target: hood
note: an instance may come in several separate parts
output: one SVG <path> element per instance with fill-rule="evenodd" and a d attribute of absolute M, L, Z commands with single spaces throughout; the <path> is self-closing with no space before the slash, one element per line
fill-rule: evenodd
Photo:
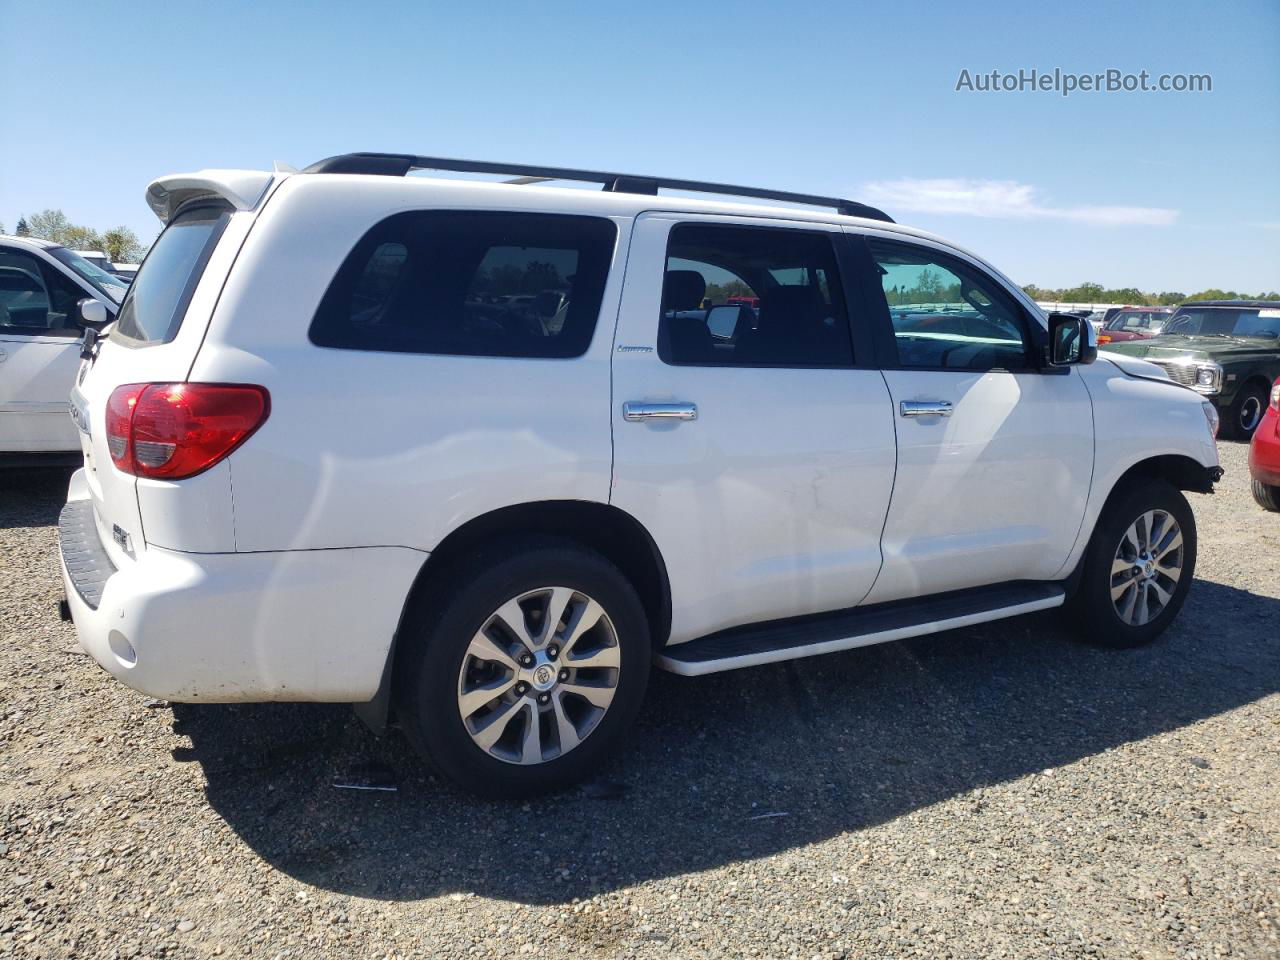
<path fill-rule="evenodd" d="M 1111 351 L 1108 344 L 1099 349 L 1099 359 L 1104 359 L 1110 362 L 1127 375 L 1139 378 L 1173 382 L 1165 370 L 1153 363 L 1130 356 Z"/>
<path fill-rule="evenodd" d="M 1182 357 L 1197 359 L 1219 358 L 1231 355 L 1262 355 L 1280 352 L 1280 343 L 1275 339 L 1221 336 L 1194 336 L 1162 335 L 1150 339 L 1122 342 L 1107 346 L 1109 350 L 1131 357 L 1147 357 L 1161 360 Z"/>

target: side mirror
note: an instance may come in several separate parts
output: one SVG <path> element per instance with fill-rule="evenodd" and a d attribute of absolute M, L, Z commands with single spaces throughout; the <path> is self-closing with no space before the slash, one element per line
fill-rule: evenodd
<path fill-rule="evenodd" d="M 732 339 L 747 308 L 734 304 L 727 305 L 717 305 L 710 308 L 706 318 L 706 323 L 714 338 L 725 340 Z"/>
<path fill-rule="evenodd" d="M 1049 336 L 1048 359 L 1051 366 L 1062 366 L 1093 363 L 1097 356 L 1097 335 L 1093 327 L 1086 319 L 1068 314 L 1054 313 L 1049 315 Z"/>
<path fill-rule="evenodd" d="M 78 325 L 88 330 L 100 331 L 112 321 L 112 317 L 107 308 L 101 301 L 93 298 L 80 299 L 77 305 L 75 321 Z"/>

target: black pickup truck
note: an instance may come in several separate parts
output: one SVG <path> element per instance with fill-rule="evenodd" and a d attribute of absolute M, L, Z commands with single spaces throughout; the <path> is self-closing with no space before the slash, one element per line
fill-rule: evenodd
<path fill-rule="evenodd" d="M 1222 418 L 1221 435 L 1249 441 L 1265 411 L 1271 386 L 1280 374 L 1280 301 L 1234 301 L 1194 301 L 1180 306 L 1157 336 L 1147 339 L 1108 344 L 1102 349 L 1148 360 L 1164 368 L 1172 379 L 1196 390 L 1215 402 Z"/>

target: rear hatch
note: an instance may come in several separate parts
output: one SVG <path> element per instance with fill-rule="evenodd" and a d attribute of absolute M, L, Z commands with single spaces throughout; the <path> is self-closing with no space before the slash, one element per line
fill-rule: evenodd
<path fill-rule="evenodd" d="M 112 458 L 112 441 L 107 428 L 107 410 L 112 393 L 126 384 L 185 382 L 200 347 L 225 277 L 255 217 L 252 210 L 237 209 L 237 203 L 212 192 L 188 200 L 172 217 L 146 257 L 108 334 L 97 343 L 94 357 L 82 360 L 71 396 L 84 456 L 85 475 L 100 538 L 117 569 L 134 561 L 149 542 L 144 524 L 148 512 L 140 502 L 138 477 L 117 467 Z M 265 173 L 260 197 L 272 177 Z"/>

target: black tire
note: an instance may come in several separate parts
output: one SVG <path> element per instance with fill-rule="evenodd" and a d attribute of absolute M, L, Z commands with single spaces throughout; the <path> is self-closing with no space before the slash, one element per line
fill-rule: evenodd
<path fill-rule="evenodd" d="M 1255 384 L 1246 384 L 1239 392 L 1223 418 L 1222 429 L 1228 438 L 1246 442 L 1250 441 L 1267 408 L 1269 397 L 1269 393 L 1266 387 Z"/>
<path fill-rule="evenodd" d="M 491 543 L 457 565 L 449 577 L 420 592 L 411 602 L 399 634 L 395 684 L 397 709 L 403 729 L 413 745 L 443 774 L 465 789 L 488 797 L 514 799 L 564 788 L 592 773 L 604 758 L 617 750 L 639 711 L 648 681 L 651 657 L 649 628 L 642 603 L 628 579 L 606 558 L 575 543 L 547 538 L 529 538 Z M 493 756 L 474 741 L 464 723 L 459 704 L 461 673 L 471 640 L 501 606 L 513 598 L 550 586 L 566 586 L 596 601 L 604 611 L 616 637 L 619 662 L 612 701 L 582 740 L 565 753 L 531 765 L 519 765 Z M 524 714 L 512 723 L 529 723 Z"/>
<path fill-rule="evenodd" d="M 1280 486 L 1267 484 L 1255 479 L 1250 482 L 1254 498 L 1258 504 L 1268 511 L 1280 512 Z"/>
<path fill-rule="evenodd" d="M 1102 512 L 1085 552 L 1081 577 L 1066 609 L 1082 641 L 1092 644 L 1114 648 L 1131 648 L 1151 643 L 1168 627 L 1182 606 L 1194 575 L 1197 539 L 1194 515 L 1184 495 L 1165 480 L 1138 481 L 1115 493 Z M 1139 517 L 1152 510 L 1166 512 L 1175 519 L 1182 532 L 1181 570 L 1169 600 L 1148 622 L 1136 625 L 1123 619 L 1112 597 L 1112 566 L 1125 533 Z"/>

